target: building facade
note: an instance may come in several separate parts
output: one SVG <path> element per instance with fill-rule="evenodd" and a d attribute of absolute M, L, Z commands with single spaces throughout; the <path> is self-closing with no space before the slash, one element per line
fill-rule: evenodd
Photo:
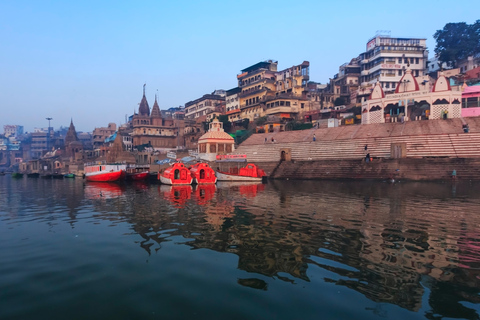
<path fill-rule="evenodd" d="M 4 136 L 7 137 L 17 137 L 23 134 L 24 132 L 24 127 L 19 125 L 4 125 Z"/>
<path fill-rule="evenodd" d="M 182 139 L 183 132 L 179 132 L 179 124 L 173 118 L 167 119 L 163 118 L 157 101 L 157 97 L 155 95 L 155 101 L 150 114 L 150 109 L 145 94 L 145 87 L 143 91 L 143 96 L 141 100 L 138 113 L 133 115 L 131 122 L 132 130 L 130 134 L 132 138 L 132 143 L 133 147 L 143 145 L 152 147 L 155 149 L 167 149 L 176 148 Z"/>
<path fill-rule="evenodd" d="M 393 38 L 389 36 L 382 36 L 378 35 L 371 39 L 367 42 L 366 51 L 360 54 L 359 58 L 359 62 L 361 69 L 360 84 L 365 87 L 371 87 L 378 82 L 385 92 L 392 92 L 396 90 L 396 85 L 403 76 L 407 68 L 411 70 L 414 77 L 423 76 L 427 70 L 428 53 L 426 45 L 426 39 L 420 38 Z"/>
<path fill-rule="evenodd" d="M 224 90 L 221 90 L 220 94 L 207 94 L 196 100 L 190 101 L 185 104 L 185 118 L 190 119 L 195 119 L 200 117 L 205 116 L 210 113 L 215 111 L 223 105 L 225 104 L 225 99 Z"/>
<path fill-rule="evenodd" d="M 238 86 L 241 90 L 238 94 L 241 112 L 240 119 L 248 119 L 252 121 L 260 117 L 271 115 L 277 116 L 282 119 L 289 119 L 296 118 L 298 114 L 307 111 L 308 101 L 306 94 L 308 92 L 307 85 L 309 78 L 309 62 L 305 61 L 301 64 L 281 71 L 277 71 L 278 61 L 269 60 L 268 61 L 260 62 L 245 69 L 243 69 L 241 74 L 237 75 L 238 82 Z"/>
<path fill-rule="evenodd" d="M 378 81 L 375 86 L 368 100 L 363 102 L 362 107 L 362 124 L 409 121 L 435 119 L 460 118 L 462 112 L 461 107 L 462 93 L 458 86 L 453 91 L 448 80 L 441 72 L 436 82 L 431 87 L 423 88 L 414 76 L 412 70 L 408 69 L 396 85 L 396 89 L 394 93 L 386 94 Z"/>
<path fill-rule="evenodd" d="M 117 127 L 115 123 L 109 123 L 107 127 L 102 127 L 96 128 L 94 129 L 92 134 L 93 138 L 93 148 L 96 149 L 100 148 L 104 143 L 105 139 L 112 135 L 117 129 Z"/>
<path fill-rule="evenodd" d="M 238 95 L 241 91 L 240 87 L 236 87 L 226 91 L 226 110 L 225 114 L 227 115 L 230 122 L 234 122 L 240 120 L 240 112 L 241 114 L 239 97 Z"/>

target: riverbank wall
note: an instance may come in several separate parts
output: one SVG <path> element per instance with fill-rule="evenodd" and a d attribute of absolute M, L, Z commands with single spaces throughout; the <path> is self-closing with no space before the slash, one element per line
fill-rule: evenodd
<path fill-rule="evenodd" d="M 364 125 L 259 134 L 254 134 L 237 148 L 236 152 L 246 154 L 249 162 L 254 162 L 264 169 L 270 178 L 275 179 L 371 179 L 382 180 L 391 178 L 409 180 L 451 180 L 454 171 L 458 180 L 480 180 L 480 117 L 475 118 L 415 121 L 408 122 Z M 470 133 L 464 133 L 461 127 L 467 123 L 470 128 Z M 368 153 L 373 160 L 366 163 L 365 158 Z"/>

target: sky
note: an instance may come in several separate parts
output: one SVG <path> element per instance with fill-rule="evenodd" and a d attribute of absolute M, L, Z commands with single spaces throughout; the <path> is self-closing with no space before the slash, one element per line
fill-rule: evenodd
<path fill-rule="evenodd" d="M 228 0 L 212 1 L 161 1 L 157 0 L 129 1 L 47 1 L 0 0 L 0 133 L 7 124 L 23 125 L 25 130 L 31 132 L 35 128 L 48 127 L 47 117 L 52 117 L 51 126 L 57 129 L 61 126 L 68 127 L 72 118 L 77 131 L 91 131 L 96 127 L 107 126 L 110 121 L 119 124 L 125 123 L 125 118 L 137 111 L 145 83 L 147 99 L 151 108 L 157 93 L 160 109 L 181 106 L 217 89 L 231 89 L 237 86 L 236 76 L 241 70 L 261 61 L 272 59 L 278 61 L 278 71 L 306 61 L 310 61 L 310 81 L 325 83 L 337 73 L 339 66 L 364 52 L 367 41 L 379 33 L 399 37 L 426 38 L 431 58 L 435 45 L 433 34 L 450 22 L 465 22 L 472 25 L 478 18 L 478 0 L 454 1 L 330 1 L 311 0 L 293 1 L 232 1 Z"/>

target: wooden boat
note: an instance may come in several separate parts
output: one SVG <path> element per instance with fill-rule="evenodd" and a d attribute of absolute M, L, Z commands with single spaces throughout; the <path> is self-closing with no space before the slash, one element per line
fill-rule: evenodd
<path fill-rule="evenodd" d="M 219 171 L 216 172 L 218 182 L 219 181 L 256 181 L 261 182 L 262 178 L 266 176 L 265 172 L 254 164 L 249 163 L 244 167 L 239 169 L 235 168 L 230 168 L 229 172 L 225 172 Z"/>
<path fill-rule="evenodd" d="M 64 178 L 75 178 L 75 174 L 73 173 L 66 173 L 68 174 L 64 174 Z"/>
<path fill-rule="evenodd" d="M 126 179 L 130 181 L 146 181 L 149 176 L 149 166 L 142 166 L 130 165 L 132 166 L 127 166 L 126 171 Z"/>
<path fill-rule="evenodd" d="M 93 164 L 89 164 L 85 165 L 85 177 L 87 181 L 104 182 L 109 182 L 118 181 L 124 179 L 125 177 L 126 164 L 114 163 L 115 164 L 95 163 Z"/>
<path fill-rule="evenodd" d="M 52 173 L 52 178 L 55 179 L 63 179 L 64 177 L 64 175 L 59 173 L 54 173 L 53 175 Z"/>
<path fill-rule="evenodd" d="M 193 180 L 192 176 L 189 169 L 181 162 L 176 162 L 162 172 L 159 172 L 158 176 L 161 183 L 169 185 L 191 185 Z"/>
<path fill-rule="evenodd" d="M 12 178 L 23 178 L 23 173 L 15 172 L 14 172 L 11 174 Z"/>
<path fill-rule="evenodd" d="M 191 174 L 193 178 L 193 183 L 196 184 L 215 184 L 217 180 L 217 178 L 215 174 L 215 171 L 206 163 L 196 163 L 189 168 Z"/>

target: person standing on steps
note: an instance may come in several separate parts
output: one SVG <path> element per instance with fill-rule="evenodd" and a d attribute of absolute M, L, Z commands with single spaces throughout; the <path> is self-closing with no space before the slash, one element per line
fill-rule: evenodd
<path fill-rule="evenodd" d="M 313 142 L 317 141 L 316 140 L 316 135 L 314 133 L 313 138 Z"/>
<path fill-rule="evenodd" d="M 370 162 L 370 155 L 368 152 L 367 155 L 365 157 L 365 162 L 368 163 Z"/>

